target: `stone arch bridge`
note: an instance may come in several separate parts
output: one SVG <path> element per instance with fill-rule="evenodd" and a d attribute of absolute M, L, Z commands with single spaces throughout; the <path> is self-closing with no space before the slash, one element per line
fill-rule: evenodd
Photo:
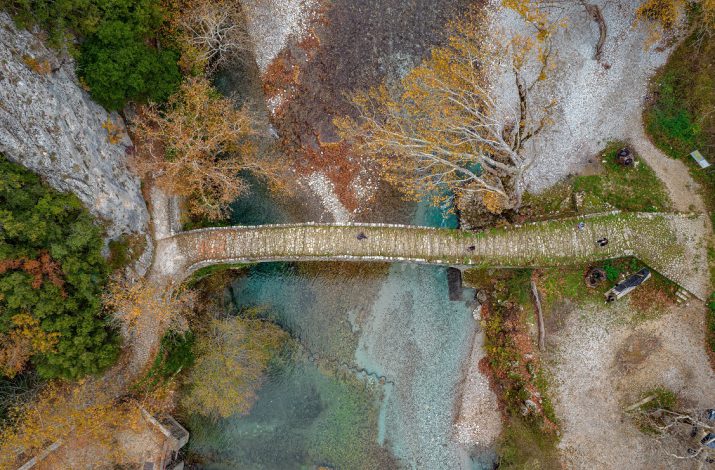
<path fill-rule="evenodd" d="M 516 267 L 554 267 L 587 263 L 624 256 L 634 256 L 702 300 L 709 294 L 710 283 L 707 259 L 707 219 L 701 215 L 650 213 L 626 213 L 612 212 L 575 218 L 539 222 L 476 233 L 459 230 L 384 224 L 327 224 L 307 223 L 284 225 L 244 226 L 209 228 L 170 234 L 157 241 L 155 261 L 150 275 L 177 282 L 199 268 L 217 264 L 246 262 L 341 260 L 426 263 L 456 266 Z M 599 247 L 595 240 L 607 236 L 608 246 Z M 582 230 L 578 228 L 579 220 L 586 223 Z"/>

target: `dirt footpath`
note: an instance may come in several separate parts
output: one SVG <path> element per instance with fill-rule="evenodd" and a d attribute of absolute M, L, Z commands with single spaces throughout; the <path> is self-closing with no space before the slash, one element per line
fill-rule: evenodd
<path fill-rule="evenodd" d="M 613 309 L 602 306 L 578 307 L 566 319 L 563 329 L 550 335 L 548 366 L 554 377 L 554 395 L 557 413 L 562 422 L 563 437 L 560 446 L 567 469 L 693 469 L 694 461 L 677 461 L 664 454 L 654 439 L 641 433 L 623 413 L 624 407 L 635 402 L 646 391 L 661 385 L 676 392 L 683 405 L 704 408 L 715 406 L 715 377 L 704 350 L 704 304 L 693 301 L 689 307 L 673 307 L 659 318 L 638 323 L 627 321 L 634 314 L 625 303 Z"/>

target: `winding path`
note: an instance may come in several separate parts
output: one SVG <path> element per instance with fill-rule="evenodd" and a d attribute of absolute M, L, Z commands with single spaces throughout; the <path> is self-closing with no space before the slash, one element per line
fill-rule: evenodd
<path fill-rule="evenodd" d="M 217 264 L 248 262 L 341 260 L 428 263 L 461 266 L 471 265 L 497 267 L 553 267 L 586 263 L 623 256 L 634 256 L 701 299 L 708 295 L 709 277 L 706 248 L 707 219 L 703 215 L 626 213 L 613 212 L 568 219 L 534 223 L 508 229 L 494 229 L 480 233 L 421 227 L 378 224 L 313 224 L 247 226 L 212 228 L 175 233 L 157 241 L 155 262 L 150 275 L 177 282 L 199 268 Z M 605 247 L 598 247 L 595 241 L 604 236 L 611 242 Z M 584 230 L 577 229 L 578 219 L 586 221 Z M 362 232 L 367 238 L 361 240 L 356 236 Z"/>

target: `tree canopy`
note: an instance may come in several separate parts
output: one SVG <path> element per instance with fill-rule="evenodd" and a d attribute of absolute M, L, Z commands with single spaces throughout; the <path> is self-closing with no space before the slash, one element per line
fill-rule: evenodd
<path fill-rule="evenodd" d="M 445 190 L 457 194 L 472 193 L 480 194 L 490 210 L 498 211 L 520 205 L 523 174 L 533 162 L 533 158 L 522 153 L 524 143 L 543 128 L 547 121 L 545 111 L 534 117 L 528 102 L 530 85 L 524 81 L 522 70 L 524 63 L 536 56 L 544 60 L 543 73 L 546 57 L 532 39 L 516 36 L 506 44 L 484 40 L 478 15 L 470 15 L 466 19 L 455 24 L 448 45 L 433 49 L 431 56 L 419 66 L 413 69 L 394 87 L 387 84 L 353 95 L 359 118 L 335 120 L 342 136 L 378 163 L 386 180 L 394 184 L 407 195 L 416 199 L 443 194 Z M 513 72 L 519 101 L 511 110 L 497 104 L 490 92 L 488 80 L 499 57 L 506 57 Z"/>
<path fill-rule="evenodd" d="M 187 198 L 188 210 L 194 216 L 216 219 L 223 216 L 231 202 L 248 190 L 248 184 L 238 173 L 248 170 L 256 176 L 267 178 L 273 183 L 277 182 L 278 167 L 268 159 L 261 156 L 256 149 L 251 117 L 246 109 L 237 109 L 231 99 L 222 96 L 214 89 L 206 78 L 196 77 L 184 82 L 177 93 L 170 98 L 165 111 L 155 106 L 148 106 L 141 109 L 132 129 L 137 152 L 132 164 L 142 176 L 152 178 L 167 191 Z"/>
<path fill-rule="evenodd" d="M 38 176 L 0 156 L 0 336 L 0 342 L 4 347 L 30 335 L 35 344 L 28 353 L 41 376 L 74 378 L 100 371 L 115 361 L 119 350 L 116 335 L 108 328 L 106 320 L 102 317 L 101 294 L 107 278 L 106 263 L 101 254 L 101 230 L 76 196 L 57 192 L 44 185 Z"/>
<path fill-rule="evenodd" d="M 79 64 L 79 74 L 86 82 L 94 99 L 110 110 L 122 108 L 127 100 L 162 102 L 166 100 L 176 88 L 181 80 L 181 76 L 177 63 L 179 56 L 177 52 L 172 50 L 159 50 L 146 44 L 146 40 L 138 26 L 126 23 L 120 20 L 103 22 L 96 33 L 86 39 L 82 46 Z"/>
<path fill-rule="evenodd" d="M 277 325 L 263 320 L 233 317 L 221 320 L 215 319 L 211 321 L 207 334 L 198 339 L 195 348 L 197 359 L 189 374 L 190 391 L 182 403 L 187 410 L 214 418 L 225 418 L 237 413 L 246 414 L 257 400 L 257 392 L 263 382 L 265 371 L 272 356 L 288 336 Z"/>
<path fill-rule="evenodd" d="M 0 0 L 0 8 L 11 12 L 20 25 L 27 27 L 37 25 L 48 31 L 50 44 L 57 46 L 65 46 L 75 53 L 75 38 L 79 44 L 78 72 L 95 100 L 110 110 L 121 109 L 127 101 L 164 101 L 177 87 L 181 78 L 178 65 L 179 53 L 173 49 L 171 35 L 166 25 L 167 12 L 158 0 Z"/>

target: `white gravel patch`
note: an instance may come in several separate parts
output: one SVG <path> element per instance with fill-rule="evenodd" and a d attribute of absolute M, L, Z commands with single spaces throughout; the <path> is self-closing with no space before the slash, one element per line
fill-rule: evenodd
<path fill-rule="evenodd" d="M 289 39 L 301 39 L 307 31 L 308 26 L 318 4 L 316 0 L 245 0 L 241 2 L 247 18 L 247 26 L 255 45 L 255 57 L 260 70 L 263 74 L 269 65 L 288 43 Z"/>
<path fill-rule="evenodd" d="M 334 185 L 323 173 L 315 172 L 305 179 L 306 183 L 311 189 L 320 199 L 324 207 L 332 216 L 337 223 L 344 223 L 350 221 L 350 213 L 341 203 L 336 194 Z"/>
<path fill-rule="evenodd" d="M 490 387 L 488 379 L 479 369 L 479 363 L 486 355 L 484 348 L 484 333 L 480 328 L 475 334 L 472 346 L 472 350 L 468 360 L 467 372 L 462 387 L 463 391 L 461 404 L 455 426 L 455 440 L 467 448 L 475 447 L 484 448 L 492 446 L 501 432 L 501 419 L 496 396 Z"/>
<path fill-rule="evenodd" d="M 598 26 L 579 2 L 562 2 L 547 10 L 554 21 L 563 20 L 566 26 L 558 30 L 554 36 L 553 70 L 549 71 L 546 81 L 539 82 L 533 91 L 531 99 L 536 109 L 542 104 L 555 100 L 557 104 L 552 116 L 554 123 L 531 141 L 525 151 L 536 153 L 535 163 L 526 176 L 528 188 L 533 191 L 543 190 L 569 174 L 578 172 L 582 165 L 601 150 L 609 140 L 629 140 L 633 122 L 640 122 L 643 100 L 647 92 L 648 80 L 657 68 L 665 63 L 670 50 L 656 47 L 646 48 L 648 31 L 644 25 L 634 26 L 635 9 L 640 2 L 636 0 L 615 1 L 595 0 L 590 2 L 600 7 L 607 26 L 607 35 L 600 62 L 593 58 L 599 33 Z M 510 34 L 526 34 L 533 30 L 513 11 L 502 8 L 500 0 L 492 0 L 493 16 L 491 23 L 496 31 L 502 30 Z M 515 104 L 513 73 L 505 66 L 497 89 L 501 90 L 500 102 Z"/>

